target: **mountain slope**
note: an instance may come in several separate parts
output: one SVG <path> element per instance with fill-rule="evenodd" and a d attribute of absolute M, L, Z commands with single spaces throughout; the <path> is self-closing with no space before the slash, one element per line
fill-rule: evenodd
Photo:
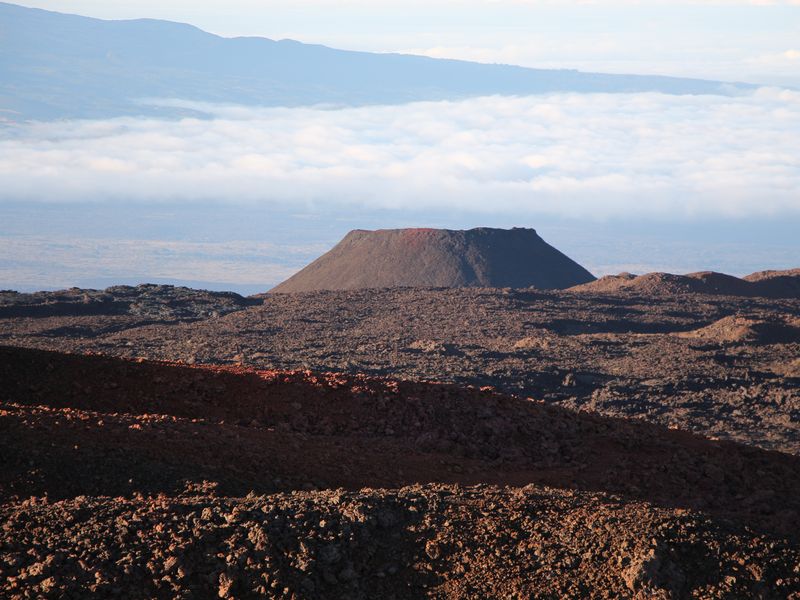
<path fill-rule="evenodd" d="M 542 240 L 533 229 L 517 228 L 507 230 L 488 228 L 476 228 L 465 232 L 440 229 L 405 229 L 372 231 L 356 230 L 351 232 L 333 249 L 284 282 L 273 288 L 272 292 L 294 292 L 330 289 L 388 288 L 395 287 L 535 287 L 543 289 L 561 289 L 595 280 L 591 273 Z"/>
<path fill-rule="evenodd" d="M 199 114 L 195 110 L 142 104 L 141 99 L 168 98 L 204 102 L 268 106 L 292 106 L 324 103 L 350 105 L 448 99 L 495 94 L 531 94 L 551 92 L 631 92 L 654 91 L 677 94 L 736 93 L 751 87 L 710 81 L 652 76 L 592 74 L 568 70 L 542 70 L 404 55 L 344 51 L 287 40 L 276 41 L 264 38 L 222 38 L 185 24 L 154 20 L 107 21 L 0 3 L 0 119 L 100 118 L 127 115 L 166 115 Z"/>

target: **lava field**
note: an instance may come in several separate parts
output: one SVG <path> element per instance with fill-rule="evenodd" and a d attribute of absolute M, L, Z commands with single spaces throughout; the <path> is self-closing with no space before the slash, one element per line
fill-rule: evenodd
<path fill-rule="evenodd" d="M 800 299 L 687 292 L 478 289 L 397 289 L 279 294 L 247 299 L 161 286 L 31 295 L 5 293 L 0 300 L 0 584 L 3 597 L 238 598 L 800 598 Z"/>

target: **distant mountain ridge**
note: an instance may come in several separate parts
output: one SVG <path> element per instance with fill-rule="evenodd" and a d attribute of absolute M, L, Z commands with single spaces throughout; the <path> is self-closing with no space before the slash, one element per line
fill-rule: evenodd
<path fill-rule="evenodd" d="M 200 102 L 268 106 L 397 104 L 410 101 L 456 99 L 484 95 L 521 95 L 560 92 L 660 92 L 674 94 L 738 94 L 756 86 L 671 77 L 582 73 L 574 70 L 546 70 L 405 55 L 347 51 L 292 41 L 250 37 L 222 38 L 189 25 L 149 19 L 109 21 L 0 3 L 0 120 L 80 118 L 103 118 L 129 115 L 174 116 L 203 114 L 190 109 L 141 103 L 142 99 L 169 98 Z"/>

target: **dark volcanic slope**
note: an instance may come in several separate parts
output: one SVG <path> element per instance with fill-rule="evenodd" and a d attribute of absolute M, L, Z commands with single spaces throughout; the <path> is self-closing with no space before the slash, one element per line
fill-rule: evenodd
<path fill-rule="evenodd" d="M 796 457 L 720 442 L 644 424 L 589 415 L 478 390 L 331 374 L 257 372 L 239 368 L 201 368 L 0 348 L 0 521 L 0 586 L 7 597 L 86 595 L 129 597 L 234 597 L 361 598 L 390 597 L 788 598 L 799 591 L 800 463 Z"/>
<path fill-rule="evenodd" d="M 84 494 L 178 493 L 187 482 L 215 481 L 226 495 L 293 489 L 309 484 L 356 489 L 367 486 L 396 487 L 413 483 L 442 482 L 513 484 L 533 483 L 621 493 L 659 504 L 710 510 L 776 532 L 800 530 L 800 458 L 725 442 L 712 442 L 686 433 L 628 420 L 607 418 L 475 389 L 334 374 L 258 371 L 235 367 L 194 367 L 0 347 L 0 386 L 2 397 L 4 476 L 0 486 L 0 500 L 33 495 L 66 498 Z"/>
<path fill-rule="evenodd" d="M 351 232 L 331 250 L 271 291 L 282 292 L 398 287 L 534 287 L 542 289 L 561 289 L 593 281 L 591 273 L 542 240 L 533 229 L 516 228 L 509 230 L 485 228 L 463 231 L 432 229 L 407 229 L 371 231 L 357 230 Z"/>

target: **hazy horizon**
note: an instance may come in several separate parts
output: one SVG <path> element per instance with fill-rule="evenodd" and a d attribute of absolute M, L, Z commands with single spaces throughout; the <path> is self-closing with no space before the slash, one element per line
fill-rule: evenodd
<path fill-rule="evenodd" d="M 508 228 L 516 226 L 535 228 L 541 237 L 598 276 L 628 271 L 639 274 L 652 271 L 680 273 L 714 270 L 740 276 L 764 269 L 783 269 L 797 266 L 800 244 L 795 235 L 799 222 L 773 218 L 696 220 L 599 220 L 471 214 L 463 211 L 382 210 L 338 212 L 329 208 L 310 205 L 298 211 L 254 206 L 229 206 L 207 203 L 112 206 L 97 203 L 41 204 L 34 213 L 24 204 L 6 204 L 0 231 L 0 255 L 7 257 L 0 265 L 0 288 L 26 292 L 70 287 L 103 288 L 116 284 L 165 283 L 220 291 L 229 290 L 246 295 L 265 292 L 328 250 L 350 230 L 430 226 L 453 229 L 466 229 L 481 226 Z"/>

